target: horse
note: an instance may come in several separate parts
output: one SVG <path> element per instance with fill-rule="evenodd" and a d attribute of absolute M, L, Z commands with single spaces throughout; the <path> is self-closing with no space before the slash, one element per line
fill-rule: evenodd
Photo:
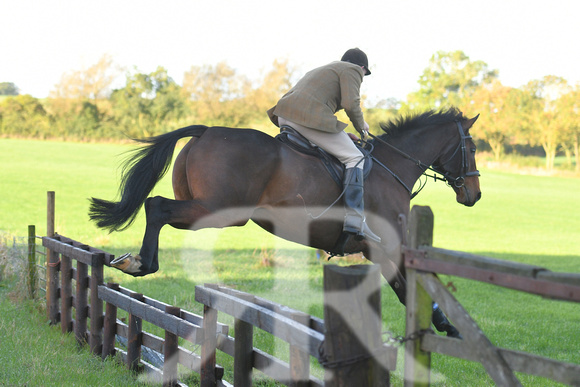
<path fill-rule="evenodd" d="M 381 239 L 380 243 L 357 238 L 343 238 L 342 229 L 344 214 L 341 198 L 342 189 L 332 178 L 319 158 L 302 153 L 269 135 L 252 129 L 192 125 L 154 137 L 136 140 L 143 144 L 125 163 L 119 189 L 121 199 L 117 202 L 91 198 L 89 215 L 98 227 L 119 232 L 130 226 L 144 204 L 146 215 L 146 227 L 139 255 L 126 254 L 113 262 L 116 267 L 133 276 L 143 276 L 159 270 L 158 253 L 158 240 L 161 228 L 168 224 L 179 229 L 198 230 L 204 228 L 220 228 L 244 225 L 251 220 L 264 229 L 280 237 L 331 253 L 348 254 L 362 252 L 365 258 L 380 265 L 382 273 L 401 303 L 405 304 L 406 290 L 405 269 L 402 254 L 406 231 L 400 220 L 409 213 L 413 186 L 429 168 L 439 173 L 454 191 L 458 203 L 471 207 L 482 197 L 475 159 L 476 146 L 468 132 L 479 116 L 468 119 L 456 108 L 437 111 L 431 110 L 418 114 L 403 116 L 379 125 L 384 133 L 367 141 L 373 166 L 365 181 L 365 211 L 367 223 Z M 177 141 L 186 137 L 192 137 L 178 154 L 173 167 L 172 182 L 175 199 L 147 196 L 169 169 Z M 460 336 L 438 307 L 434 306 L 433 323 L 437 329 L 455 337 Z M 337 241 L 342 239 L 340 251 L 336 251 Z"/>

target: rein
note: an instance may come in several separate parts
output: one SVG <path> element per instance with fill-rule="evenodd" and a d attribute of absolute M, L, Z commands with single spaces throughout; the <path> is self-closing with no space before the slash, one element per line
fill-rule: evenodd
<path fill-rule="evenodd" d="M 465 135 L 465 132 L 460 121 L 455 119 L 460 137 L 460 141 L 457 147 L 449 159 L 440 165 L 439 168 L 425 164 L 425 163 L 411 156 L 405 152 L 369 132 L 368 135 L 377 141 L 387 146 L 406 159 L 412 162 L 418 167 L 426 171 L 427 170 L 434 172 L 432 176 L 423 171 L 423 175 L 427 177 L 432 177 L 435 181 L 439 180 L 444 181 L 449 185 L 453 184 L 456 188 L 460 188 L 464 186 L 466 177 L 481 176 L 478 170 L 471 172 L 467 171 L 468 166 L 466 148 L 466 140 L 472 138 L 472 136 Z M 456 177 L 452 177 L 449 173 L 441 170 L 440 168 L 451 161 L 455 156 L 461 149 L 462 161 L 460 175 Z M 410 194 L 412 200 L 425 187 L 427 180 L 414 192 L 391 170 L 373 156 L 371 156 L 375 162 L 396 178 Z M 437 173 L 444 177 L 436 176 Z"/>

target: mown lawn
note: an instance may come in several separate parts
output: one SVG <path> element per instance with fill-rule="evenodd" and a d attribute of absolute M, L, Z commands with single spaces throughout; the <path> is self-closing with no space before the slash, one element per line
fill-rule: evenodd
<path fill-rule="evenodd" d="M 577 245 L 580 228 L 580 211 L 577 204 L 580 180 L 573 178 L 521 175 L 494 170 L 481 170 L 482 200 L 471 209 L 456 204 L 452 190 L 443 184 L 429 182 L 425 190 L 411 204 L 430 205 L 435 215 L 434 246 L 540 265 L 554 271 L 580 272 L 580 256 Z M 186 232 L 165 227 L 161 233 L 160 272 L 144 278 L 135 278 L 107 269 L 104 276 L 131 289 L 195 312 L 201 312 L 201 307 L 194 302 L 194 285 L 206 283 L 219 283 L 252 293 L 309 313 L 322 317 L 322 266 L 326 262 L 317 258 L 315 251 L 273 237 L 253 225 L 240 228 Z M 131 228 L 121 233 L 107 234 L 88 221 L 88 197 L 114 198 L 118 184 L 117 167 L 120 161 L 119 153 L 131 147 L 124 145 L 80 144 L 0 139 L 0 195 L 0 230 L 16 235 L 25 235 L 28 223 L 37 225 L 37 234 L 44 235 L 46 228 L 46 190 L 56 191 L 56 230 L 63 235 L 117 254 L 138 251 L 144 228 L 143 216 L 139 217 Z M 442 276 L 444 283 L 452 281 L 457 290 L 455 294 L 495 345 L 580 364 L 580 339 L 577 334 L 580 321 L 580 307 L 576 304 L 550 300 L 467 280 Z M 494 385 L 481 365 L 434 354 L 433 361 L 433 384 L 444 386 L 471 386 Z M 404 309 L 387 285 L 382 290 L 383 321 L 385 328 L 397 334 L 404 334 Z M 287 347 L 265 334 L 257 333 L 256 346 L 282 358 L 287 357 Z M 532 376 L 518 375 L 526 386 L 553 386 L 553 382 Z M 172 197 L 169 178 L 158 185 L 154 194 Z M 392 376 L 392 385 L 402 385 L 402 351 L 399 352 L 400 366 Z M 231 359 L 224 355 L 218 361 L 231 370 Z M 229 324 L 232 319 L 220 314 L 220 320 Z M 0 324 L 6 324 L 2 313 Z"/>

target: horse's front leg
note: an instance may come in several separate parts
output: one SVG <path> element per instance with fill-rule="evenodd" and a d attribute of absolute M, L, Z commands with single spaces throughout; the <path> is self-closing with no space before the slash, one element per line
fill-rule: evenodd
<path fill-rule="evenodd" d="M 387 259 L 380 262 L 381 270 L 383 275 L 397 296 L 400 302 L 404 305 L 406 305 L 407 282 L 405 277 L 401 271 L 393 262 Z M 461 338 L 459 331 L 451 324 L 443 312 L 435 302 L 433 306 L 432 323 L 439 332 L 446 332 L 447 336 L 452 337 Z"/>

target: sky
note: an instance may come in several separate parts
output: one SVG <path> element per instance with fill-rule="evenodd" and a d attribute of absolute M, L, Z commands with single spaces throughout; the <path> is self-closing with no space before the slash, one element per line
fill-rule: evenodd
<path fill-rule="evenodd" d="M 1 0 L 0 5 L 0 82 L 13 82 L 21 92 L 39 98 L 47 97 L 66 71 L 85 69 L 96 63 L 103 54 L 111 54 L 114 62 L 125 69 L 148 73 L 162 65 L 174 80 L 181 84 L 184 72 L 193 66 L 214 65 L 223 61 L 251 79 L 260 79 L 276 59 L 287 59 L 299 75 L 313 68 L 339 59 L 348 48 L 358 47 L 367 53 L 372 76 L 365 77 L 361 91 L 372 101 L 393 98 L 401 100 L 419 87 L 417 81 L 435 52 L 461 50 L 472 60 L 482 60 L 492 69 L 499 70 L 499 79 L 504 85 L 518 87 L 547 75 L 561 76 L 572 84 L 580 83 L 580 0 L 527 1 L 503 0 L 398 0 L 296 0 L 288 1 L 266 0 L 176 0 L 154 1 L 102 0 L 98 1 L 66 0 Z M 122 87 L 126 75 L 122 72 L 116 87 Z"/>

